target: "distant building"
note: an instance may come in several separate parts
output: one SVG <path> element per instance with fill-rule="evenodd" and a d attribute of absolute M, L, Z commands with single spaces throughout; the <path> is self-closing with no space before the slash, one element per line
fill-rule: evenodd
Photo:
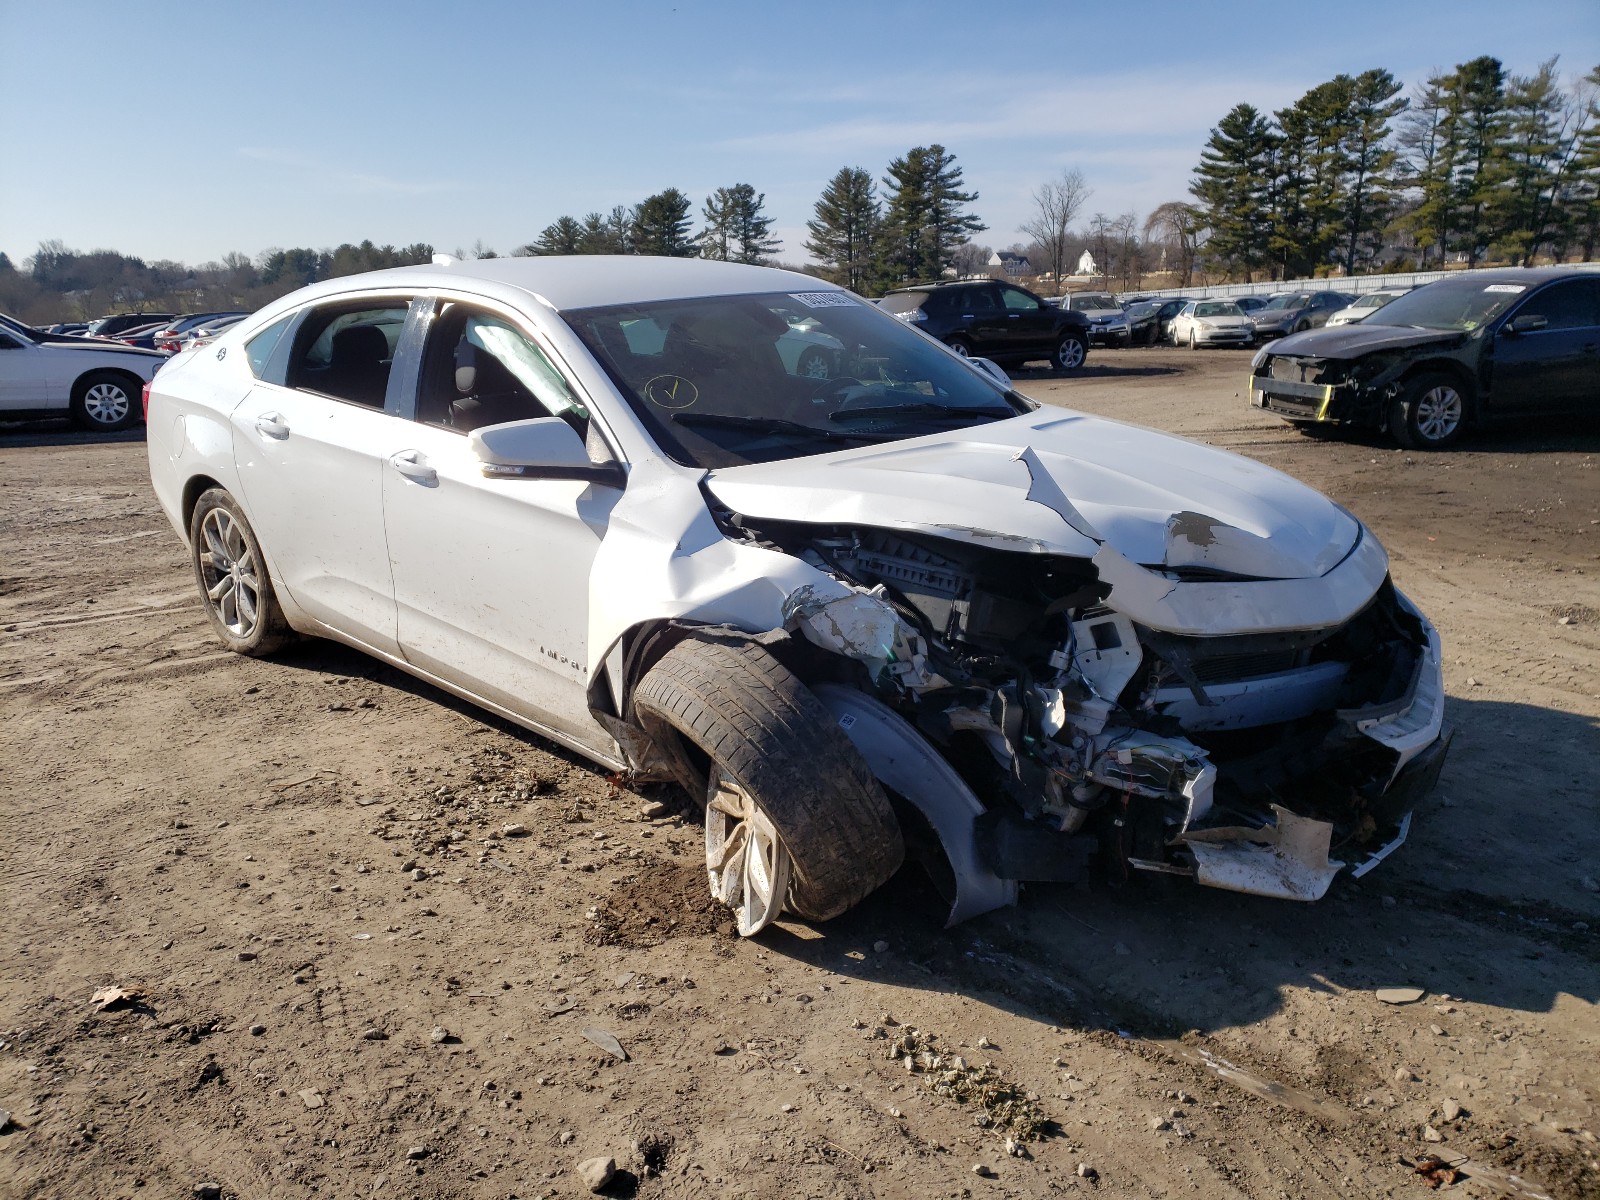
<path fill-rule="evenodd" d="M 993 253 L 987 263 L 992 268 L 998 268 L 1006 275 L 1014 278 L 1035 274 L 1031 262 L 1027 256 L 1007 251 Z"/>
<path fill-rule="evenodd" d="M 1075 273 L 1080 276 L 1091 276 L 1099 274 L 1100 270 L 1095 261 L 1092 254 L 1089 250 L 1085 250 L 1079 259 Z"/>

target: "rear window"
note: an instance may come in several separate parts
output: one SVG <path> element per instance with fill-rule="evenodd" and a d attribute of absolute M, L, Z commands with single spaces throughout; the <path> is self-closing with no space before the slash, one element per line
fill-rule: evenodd
<path fill-rule="evenodd" d="M 924 306 L 929 294 L 925 292 L 901 292 L 888 294 L 880 300 L 879 304 L 885 311 L 897 314 L 911 311 Z"/>

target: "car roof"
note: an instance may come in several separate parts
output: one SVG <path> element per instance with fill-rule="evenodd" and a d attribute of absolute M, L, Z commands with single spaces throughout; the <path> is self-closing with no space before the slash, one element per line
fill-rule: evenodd
<path fill-rule="evenodd" d="M 846 291 L 833 284 L 793 271 L 710 260 L 644 256 L 573 255 L 480 259 L 391 269 L 341 277 L 315 284 L 292 295 L 296 304 L 355 290 L 376 288 L 417 289 L 463 286 L 486 295 L 515 291 L 531 295 L 560 311 L 613 304 L 784 291 L 815 293 Z"/>
<path fill-rule="evenodd" d="M 1447 282 L 1459 280 L 1467 280 L 1489 284 L 1502 282 L 1536 285 L 1563 279 L 1588 278 L 1600 278 L 1596 272 L 1556 266 L 1532 268 L 1498 268 L 1453 274 L 1432 282 Z"/>

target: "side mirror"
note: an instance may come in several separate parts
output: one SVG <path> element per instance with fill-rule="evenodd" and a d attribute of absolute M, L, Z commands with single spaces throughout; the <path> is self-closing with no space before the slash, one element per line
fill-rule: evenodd
<path fill-rule="evenodd" d="M 469 433 L 469 443 L 486 477 L 558 480 L 580 480 L 621 489 L 626 485 L 626 472 L 615 460 L 597 464 L 591 460 L 581 437 L 560 417 L 545 417 L 482 427 Z"/>
<path fill-rule="evenodd" d="M 1506 333 L 1513 334 L 1518 334 L 1545 329 L 1548 325 L 1548 320 L 1545 315 L 1529 313 L 1514 317 L 1504 328 Z"/>
<path fill-rule="evenodd" d="M 985 375 L 1005 389 L 1009 391 L 1012 386 L 1012 381 L 1006 372 L 996 363 L 990 359 L 979 357 L 969 357 L 964 360 L 968 365 L 981 374 Z"/>

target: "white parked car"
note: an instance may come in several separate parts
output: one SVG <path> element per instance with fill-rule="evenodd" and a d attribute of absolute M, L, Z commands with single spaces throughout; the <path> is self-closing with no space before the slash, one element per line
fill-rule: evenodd
<path fill-rule="evenodd" d="M 704 806 L 708 883 L 748 935 L 787 911 L 819 921 L 844 911 L 888 879 L 910 846 L 927 851 L 956 921 L 1014 901 L 1019 881 L 1080 879 L 1095 859 L 1117 877 L 1173 872 L 1212 886 L 1309 901 L 1347 864 L 1365 871 L 1404 837 L 1411 809 L 1435 782 L 1447 748 L 1437 634 L 1389 581 L 1386 553 L 1354 516 L 1288 476 L 1218 449 L 1028 401 L 1006 382 L 846 291 L 797 273 L 693 259 L 555 257 L 441 263 L 326 281 L 289 296 L 170 362 L 151 387 L 148 450 L 154 492 L 189 549 L 200 594 L 220 641 L 243 654 L 267 654 L 300 633 L 342 640 L 615 769 L 679 781 Z M 832 377 L 812 378 L 778 349 L 800 324 L 842 348 Z"/>
<path fill-rule="evenodd" d="M 1187 303 L 1169 323 L 1169 336 L 1175 345 L 1186 345 L 1190 350 L 1209 345 L 1227 345 L 1248 346 L 1254 341 L 1255 328 L 1251 319 L 1234 302 L 1221 300 L 1200 300 Z"/>
<path fill-rule="evenodd" d="M 1328 318 L 1326 325 L 1330 327 L 1361 322 L 1393 300 L 1413 289 L 1402 288 L 1368 292 L 1356 296 L 1349 306 L 1337 310 Z"/>
<path fill-rule="evenodd" d="M 31 419 L 68 415 L 80 428 L 111 432 L 128 427 L 141 419 L 141 390 L 167 359 L 163 354 L 90 339 L 33 336 L 26 326 L 8 319 L 0 324 L 0 420 Z"/>

